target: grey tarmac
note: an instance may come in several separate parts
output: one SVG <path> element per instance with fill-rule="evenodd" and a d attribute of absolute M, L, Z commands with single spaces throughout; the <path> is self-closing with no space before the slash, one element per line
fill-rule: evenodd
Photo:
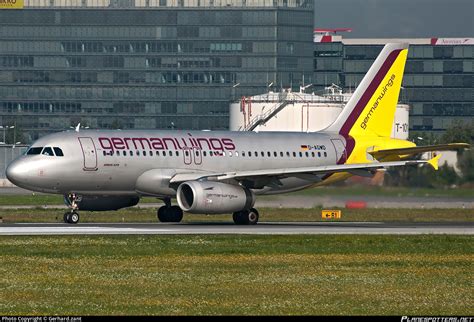
<path fill-rule="evenodd" d="M 257 225 L 251 226 L 238 226 L 230 223 L 187 223 L 171 224 L 167 223 L 145 224 L 136 224 L 122 223 L 112 224 L 108 223 L 100 224 L 79 224 L 75 225 L 61 224 L 34 224 L 30 223 L 22 224 L 0 224 L 0 235 L 185 235 L 206 234 L 281 235 L 306 234 L 312 235 L 321 234 L 391 234 L 400 235 L 405 234 L 409 235 L 432 234 L 474 235 L 474 223 L 469 222 L 459 223 L 404 223 L 370 222 L 287 222 L 281 223 L 261 222 Z"/>

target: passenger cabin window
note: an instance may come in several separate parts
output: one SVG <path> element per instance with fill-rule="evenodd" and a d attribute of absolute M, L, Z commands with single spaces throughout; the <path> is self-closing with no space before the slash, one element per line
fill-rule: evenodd
<path fill-rule="evenodd" d="M 54 155 L 53 151 L 51 147 L 45 147 L 42 152 L 41 154 L 44 155 L 50 156 L 54 156 Z"/>
<path fill-rule="evenodd" d="M 43 147 L 32 147 L 27 151 L 26 155 L 39 155 L 43 149 Z"/>

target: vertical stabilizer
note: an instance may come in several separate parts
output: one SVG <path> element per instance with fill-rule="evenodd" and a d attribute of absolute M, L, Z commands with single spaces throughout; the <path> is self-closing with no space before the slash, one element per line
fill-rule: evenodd
<path fill-rule="evenodd" d="M 376 59 L 335 122 L 323 131 L 337 132 L 345 136 L 349 135 L 353 137 L 364 136 L 372 136 L 389 137 L 391 133 L 405 66 L 408 50 L 408 43 L 388 43 L 383 49 Z"/>

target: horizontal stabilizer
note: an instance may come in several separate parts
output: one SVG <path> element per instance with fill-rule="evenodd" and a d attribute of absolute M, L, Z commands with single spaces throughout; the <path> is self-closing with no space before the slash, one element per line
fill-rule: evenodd
<path fill-rule="evenodd" d="M 452 143 L 446 144 L 423 146 L 405 148 L 391 149 L 370 151 L 368 153 L 372 155 L 375 159 L 379 160 L 388 158 L 393 159 L 393 157 L 399 157 L 396 159 L 401 159 L 408 156 L 412 155 L 426 152 L 443 151 L 456 150 L 465 149 L 470 147 L 470 145 L 466 143 Z"/>

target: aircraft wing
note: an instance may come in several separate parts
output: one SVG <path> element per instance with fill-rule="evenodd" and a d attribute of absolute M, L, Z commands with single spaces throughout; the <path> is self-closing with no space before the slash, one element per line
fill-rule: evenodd
<path fill-rule="evenodd" d="M 379 160 L 389 159 L 390 160 L 399 160 L 407 157 L 412 155 L 426 152 L 439 151 L 456 150 L 468 148 L 471 146 L 466 143 L 451 143 L 449 144 L 445 144 L 424 146 L 404 148 L 392 149 L 380 150 L 376 150 L 368 152 L 370 154 L 376 159 Z"/>
<path fill-rule="evenodd" d="M 188 173 L 176 174 L 171 178 L 170 183 L 178 183 L 186 181 L 190 181 L 204 179 L 214 181 L 220 181 L 232 179 L 239 180 L 250 180 L 259 177 L 272 177 L 276 178 L 293 177 L 304 175 L 319 175 L 330 174 L 340 172 L 348 172 L 358 175 L 369 174 L 378 169 L 383 169 L 391 167 L 404 166 L 422 164 L 430 164 L 436 171 L 438 168 L 438 161 L 441 156 L 441 154 L 429 160 L 414 160 L 402 161 L 380 162 L 357 164 L 349 164 L 309 167 L 291 168 L 269 169 L 242 171 L 232 171 L 224 173 Z"/>

